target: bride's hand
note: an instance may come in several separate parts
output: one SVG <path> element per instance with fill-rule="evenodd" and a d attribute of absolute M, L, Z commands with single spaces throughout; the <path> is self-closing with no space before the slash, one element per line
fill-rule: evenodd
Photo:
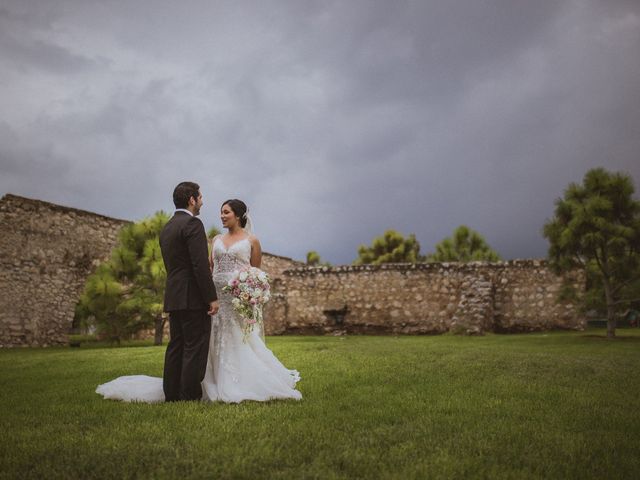
<path fill-rule="evenodd" d="M 217 300 L 210 303 L 210 307 L 208 313 L 208 315 L 216 315 L 219 309 L 219 303 Z"/>

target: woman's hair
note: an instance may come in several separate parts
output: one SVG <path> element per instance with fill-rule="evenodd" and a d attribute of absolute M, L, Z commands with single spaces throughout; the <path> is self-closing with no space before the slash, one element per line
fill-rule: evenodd
<path fill-rule="evenodd" d="M 224 205 L 228 205 L 237 217 L 239 218 L 241 227 L 243 228 L 246 226 L 247 220 L 246 214 L 247 210 L 246 204 L 242 201 L 238 199 L 231 199 L 226 201 L 222 203 L 221 209 Z"/>

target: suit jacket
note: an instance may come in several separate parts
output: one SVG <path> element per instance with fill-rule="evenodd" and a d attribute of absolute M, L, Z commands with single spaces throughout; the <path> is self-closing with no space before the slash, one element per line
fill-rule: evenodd
<path fill-rule="evenodd" d="M 185 212 L 177 211 L 161 231 L 159 240 L 167 275 L 164 302 L 164 311 L 169 312 L 179 310 L 195 310 L 208 309 L 210 302 L 216 300 L 217 296 L 209 268 L 207 240 L 203 224 L 198 218 L 192 216 Z"/>

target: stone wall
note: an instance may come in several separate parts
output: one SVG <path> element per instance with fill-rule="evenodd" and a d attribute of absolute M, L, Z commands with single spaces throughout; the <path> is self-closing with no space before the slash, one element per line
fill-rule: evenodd
<path fill-rule="evenodd" d="M 107 259 L 116 243 L 120 228 L 131 222 L 33 199 L 7 194 L 0 201 L 0 347 L 15 346 L 42 346 L 67 344 L 73 320 L 74 310 L 87 278 L 99 263 Z M 266 253 L 263 257 L 263 267 L 272 277 L 276 283 L 280 281 L 284 270 L 305 265 L 285 257 Z M 137 338 L 153 338 L 153 329 L 140 332 Z"/>
<path fill-rule="evenodd" d="M 564 277 L 555 276 L 543 260 L 525 260 L 491 263 L 481 262 L 469 263 L 398 264 L 375 266 L 308 267 L 287 257 L 264 253 L 262 267 L 272 277 L 273 297 L 265 310 L 266 334 L 299 333 L 374 333 L 415 334 L 453 332 L 477 334 L 487 331 L 510 332 L 560 328 L 581 329 L 586 325 L 576 306 L 569 301 L 559 301 L 558 296 L 565 280 L 580 290 L 585 288 L 584 272 L 577 271 Z M 116 243 L 119 230 L 129 222 L 84 211 L 8 194 L 0 200 L 0 346 L 42 346 L 67 344 L 73 318 L 74 309 L 87 277 L 101 261 L 105 260 Z"/>
<path fill-rule="evenodd" d="M 107 258 L 116 242 L 119 230 L 129 222 L 93 213 L 9 194 L 0 199 L 0 346 L 42 346 L 67 344 L 75 307 L 87 277 L 101 261 Z"/>
<path fill-rule="evenodd" d="M 272 281 L 280 282 L 282 279 L 285 271 L 295 268 L 305 267 L 305 263 L 297 261 L 287 257 L 271 254 L 272 253 L 263 252 L 261 269 L 268 273 Z"/>
<path fill-rule="evenodd" d="M 271 300 L 266 306 L 265 313 L 265 332 L 270 335 L 275 335 L 289 332 L 286 322 L 286 297 L 283 293 L 286 272 L 292 269 L 304 268 L 306 264 L 302 262 L 286 257 L 263 252 L 261 269 L 269 274 L 273 295 Z"/>
<path fill-rule="evenodd" d="M 585 288 L 584 272 L 578 271 L 563 277 L 554 275 L 543 260 L 517 260 L 506 262 L 441 263 L 423 264 L 396 264 L 376 266 L 310 267 L 296 268 L 284 271 L 282 280 L 274 284 L 274 299 L 265 311 L 266 329 L 268 334 L 291 333 L 362 333 L 423 334 L 453 331 L 458 333 L 479 334 L 487 331 L 508 332 L 554 329 L 583 329 L 586 322 L 572 302 L 559 300 L 559 293 L 565 280 L 580 290 Z"/>

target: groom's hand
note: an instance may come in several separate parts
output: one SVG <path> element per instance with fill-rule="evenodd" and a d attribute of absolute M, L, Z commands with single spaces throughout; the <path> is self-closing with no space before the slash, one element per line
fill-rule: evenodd
<path fill-rule="evenodd" d="M 210 307 L 208 313 L 210 315 L 216 315 L 219 309 L 219 303 L 217 300 L 215 301 L 210 302 Z"/>

